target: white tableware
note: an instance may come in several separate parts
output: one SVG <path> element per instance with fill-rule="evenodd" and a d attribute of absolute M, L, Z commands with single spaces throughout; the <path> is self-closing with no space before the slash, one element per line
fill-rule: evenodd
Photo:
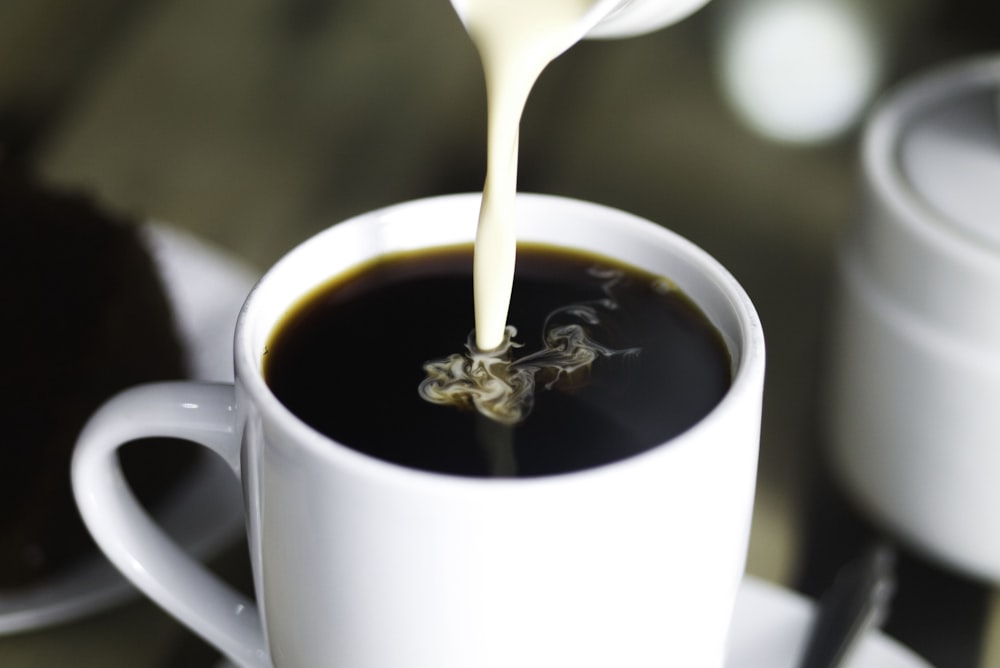
<path fill-rule="evenodd" d="M 725 668 L 797 668 L 815 613 L 815 604 L 802 596 L 771 583 L 749 576 L 742 581 L 737 598 L 726 651 Z M 929 664 L 908 649 L 877 630 L 860 639 L 856 650 L 842 668 L 930 668 Z M 237 668 L 228 659 L 221 659 L 214 668 Z"/>
<path fill-rule="evenodd" d="M 254 281 L 255 274 L 240 262 L 186 233 L 166 225 L 154 224 L 144 228 L 145 237 L 165 284 L 191 363 L 194 378 L 210 380 L 232 380 L 231 362 L 219 364 L 219 360 L 230 360 L 232 355 L 232 329 L 240 307 Z M 61 573 L 31 586 L 14 591 L 0 592 L 0 634 L 23 632 L 93 614 L 135 596 L 137 591 L 97 550 Z M 236 539 L 244 525 L 239 487 L 226 466 L 215 457 L 200 456 L 192 473 L 180 481 L 158 507 L 157 520 L 183 549 L 202 558 L 208 558 Z"/>
<path fill-rule="evenodd" d="M 913 547 L 950 568 L 977 577 L 1000 583 L 1000 266 L 1000 133 L 995 102 L 1000 82 L 1000 58 L 990 56 L 948 66 L 908 81 L 880 104 L 866 128 L 863 149 L 864 198 L 862 212 L 839 252 L 837 301 L 831 340 L 829 402 L 830 458 L 835 475 L 862 510 Z"/>
<path fill-rule="evenodd" d="M 740 587 L 727 649 L 726 668 L 796 668 L 804 651 L 816 610 L 816 604 L 800 595 L 771 583 L 748 576 Z M 874 631 L 860 639 L 843 668 L 930 668 L 929 664 L 908 649 L 880 632 Z"/>
<path fill-rule="evenodd" d="M 293 416 L 269 391 L 259 369 L 269 335 L 293 302 L 330 278 L 388 252 L 448 246 L 473 240 L 481 195 L 465 194 L 408 202 L 337 224 L 303 244 L 279 261 L 252 290 L 235 329 L 236 385 L 161 384 L 129 390 L 102 407 L 83 431 L 73 460 L 74 489 L 84 520 L 110 559 L 148 595 L 244 667 L 325 665 L 358 668 L 600 667 L 720 666 L 733 603 L 743 574 L 754 492 L 765 350 L 760 324 L 748 297 L 727 271 L 701 250 L 658 225 L 596 204 L 540 195 L 518 197 L 518 238 L 600 253 L 668 277 L 700 306 L 722 335 L 733 359 L 733 384 L 721 402 L 700 422 L 670 441 L 639 455 L 585 471 L 536 478 L 476 479 L 418 471 L 368 457 L 319 434 Z M 242 480 L 257 604 L 234 592 L 182 553 L 137 508 L 112 462 L 119 443 L 150 434 L 173 435 L 203 443 L 225 459 Z"/>
<path fill-rule="evenodd" d="M 624 38 L 651 32 L 680 21 L 707 4 L 708 0 L 595 0 L 592 7 L 580 24 L 580 29 L 576 39 L 586 38 Z M 459 17 L 464 21 L 469 5 L 476 0 L 452 0 L 452 4 Z"/>

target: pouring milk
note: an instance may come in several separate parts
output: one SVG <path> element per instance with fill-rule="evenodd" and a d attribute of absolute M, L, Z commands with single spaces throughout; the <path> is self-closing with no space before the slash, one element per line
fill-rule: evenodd
<path fill-rule="evenodd" d="M 616 37 L 644 33 L 674 22 L 702 6 L 708 0 L 451 0 L 479 53 L 486 81 L 488 111 L 487 168 L 475 243 L 473 274 L 475 326 L 474 338 L 467 343 L 468 353 L 426 363 L 427 380 L 421 385 L 420 395 L 435 404 L 476 405 L 478 412 L 495 421 L 510 425 L 523 418 L 533 390 L 532 372 L 509 359 L 516 328 L 507 324 L 516 257 L 515 206 L 520 118 L 530 91 L 546 65 L 585 36 Z M 590 361 L 595 355 L 627 353 L 602 349 L 599 343 L 580 336 L 577 348 L 555 357 L 558 372 L 567 372 Z"/>
<path fill-rule="evenodd" d="M 620 37 L 651 31 L 678 20 L 702 6 L 708 0 L 453 0 L 453 4 L 478 50 L 485 74 L 488 102 L 488 162 L 475 248 L 474 287 L 476 346 L 481 352 L 495 350 L 503 344 L 513 276 L 516 250 L 514 219 L 518 147 L 518 129 L 523 108 L 536 79 L 551 61 L 585 36 Z"/>

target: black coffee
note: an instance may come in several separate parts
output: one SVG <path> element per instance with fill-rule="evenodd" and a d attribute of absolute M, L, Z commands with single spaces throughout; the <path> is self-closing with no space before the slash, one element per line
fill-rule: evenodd
<path fill-rule="evenodd" d="M 273 332 L 264 357 L 264 378 L 277 398 L 303 421 L 330 437 L 363 453 L 413 468 L 470 476 L 512 475 L 539 476 L 589 468 L 638 454 L 688 429 L 716 406 L 731 384 L 731 362 L 721 336 L 687 297 L 652 275 L 600 258 L 547 247 L 520 245 L 509 322 L 517 328 L 512 358 L 538 357 L 545 333 L 563 324 L 581 325 L 590 339 L 615 354 L 597 356 L 590 368 L 563 375 L 556 369 L 539 369 L 531 413 L 520 423 L 509 427 L 483 417 L 477 412 L 429 403 L 418 394 L 426 362 L 461 352 L 472 327 L 472 245 L 383 258 L 319 288 L 300 302 Z"/>

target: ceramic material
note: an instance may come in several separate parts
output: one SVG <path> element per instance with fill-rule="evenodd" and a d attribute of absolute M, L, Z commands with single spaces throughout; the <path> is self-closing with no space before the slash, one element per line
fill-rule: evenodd
<path fill-rule="evenodd" d="M 532 479 L 471 479 L 412 470 L 370 458 L 323 437 L 295 418 L 269 393 L 258 369 L 268 336 L 291 302 L 328 278 L 381 253 L 472 242 L 481 195 L 469 194 L 428 199 L 390 207 L 334 226 L 298 247 L 272 268 L 251 292 L 236 327 L 236 385 L 164 384 L 137 388 L 114 399 L 93 417 L 78 444 L 73 467 L 74 488 L 84 520 L 112 561 L 152 598 L 244 667 L 333 665 L 353 668 L 600 667 L 721 666 L 729 620 L 744 568 L 754 490 L 764 369 L 764 346 L 760 324 L 748 297 L 725 269 L 698 248 L 659 226 L 619 211 L 579 201 L 525 194 L 518 198 L 518 238 L 606 254 L 670 278 L 700 305 L 723 335 L 734 361 L 734 384 L 717 408 L 687 432 L 641 455 L 587 471 Z M 224 458 L 243 482 L 257 603 L 243 599 L 181 553 L 135 507 L 112 462 L 119 443 L 152 432 L 198 440 Z"/>
<path fill-rule="evenodd" d="M 815 614 L 815 604 L 798 594 L 761 580 L 749 577 L 744 580 L 738 596 L 727 652 L 726 668 L 797 668 L 805 647 Z M 905 647 L 877 631 L 872 631 L 860 639 L 842 668 L 930 668 L 929 664 Z"/>
<path fill-rule="evenodd" d="M 743 580 L 738 594 L 727 646 L 725 668 L 797 668 L 815 613 L 815 605 L 804 597 L 768 582 L 749 576 Z M 842 668 L 931 668 L 927 663 L 911 651 L 880 632 L 873 631 L 859 641 L 856 650 L 850 655 Z M 230 661 L 223 659 L 214 668 L 236 668 Z"/>
<path fill-rule="evenodd" d="M 585 38 L 621 38 L 634 36 L 654 31 L 679 21 L 701 8 L 709 0 L 595 0 L 592 9 L 581 23 L 577 39 Z M 452 4 L 460 19 L 464 20 L 470 0 L 452 0 Z"/>
<path fill-rule="evenodd" d="M 1000 86 L 1000 58 L 984 58 L 944 68 L 904 85 L 881 104 L 866 129 L 863 150 L 865 200 L 862 214 L 838 254 L 839 288 L 832 335 L 829 414 L 831 465 L 845 488 L 872 517 L 933 559 L 972 576 L 1000 582 L 1000 410 L 1000 216 L 1000 131 L 996 110 L 996 91 Z"/>
<path fill-rule="evenodd" d="M 154 258 L 178 323 L 185 350 L 188 354 L 193 379 L 232 381 L 232 330 L 240 307 L 257 276 L 244 264 L 196 238 L 168 225 L 150 224 L 143 228 L 144 238 Z M 0 634 L 23 632 L 71 620 L 103 610 L 136 595 L 136 590 L 97 550 L 64 572 L 26 588 L 0 593 Z M 239 487 L 226 466 L 206 452 L 190 476 L 179 482 L 157 510 L 157 520 L 187 552 L 206 559 L 239 537 L 243 523 Z"/>

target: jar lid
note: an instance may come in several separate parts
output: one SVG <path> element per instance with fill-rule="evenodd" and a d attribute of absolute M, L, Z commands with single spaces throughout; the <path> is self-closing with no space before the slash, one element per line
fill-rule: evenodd
<path fill-rule="evenodd" d="M 862 146 L 863 210 L 845 249 L 856 259 L 855 265 L 890 300 L 924 322 L 965 340 L 993 347 L 1000 338 L 1000 200 L 1000 122 L 995 101 L 1000 90 L 1000 55 L 970 59 L 936 69 L 907 81 L 881 100 L 866 126 Z"/>
<path fill-rule="evenodd" d="M 939 216 L 941 222 L 978 241 L 1000 249 L 1000 114 L 997 107 L 1000 88 L 997 81 L 983 80 L 980 86 L 971 86 L 939 101 L 916 114 L 901 134 L 898 157 L 903 176 L 908 180 L 915 196 L 931 211 Z"/>

